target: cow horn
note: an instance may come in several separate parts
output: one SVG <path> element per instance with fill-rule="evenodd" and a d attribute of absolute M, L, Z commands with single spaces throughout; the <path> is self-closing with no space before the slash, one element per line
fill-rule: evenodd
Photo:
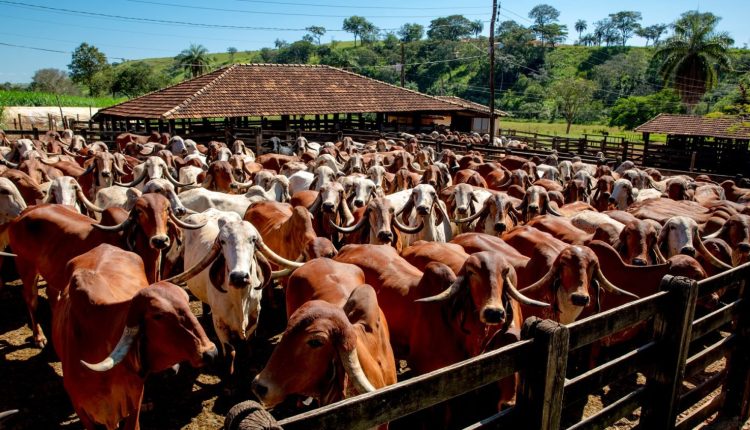
<path fill-rule="evenodd" d="M 515 300 L 520 303 L 528 306 L 543 307 L 550 307 L 550 304 L 532 299 L 524 295 L 517 290 L 509 278 L 508 273 L 504 277 L 505 287 L 507 291 L 509 296 Z"/>
<path fill-rule="evenodd" d="M 92 211 L 97 212 L 103 212 L 105 209 L 102 208 L 97 206 L 88 199 L 85 195 L 80 187 L 77 187 L 77 189 L 76 194 L 78 199 L 83 203 L 86 208 Z"/>
<path fill-rule="evenodd" d="M 156 147 L 155 146 L 151 146 L 151 151 L 147 153 L 143 151 L 149 148 L 142 148 L 139 152 L 140 155 L 147 156 L 151 155 L 156 151 Z"/>
<path fill-rule="evenodd" d="M 139 176 L 136 178 L 131 182 L 126 184 L 127 183 L 114 182 L 114 184 L 122 187 L 126 187 L 127 188 L 136 186 L 140 183 L 146 178 L 147 174 L 147 172 L 145 168 L 144 168 Z"/>
<path fill-rule="evenodd" d="M 170 282 L 176 284 L 180 284 L 189 280 L 204 270 L 218 257 L 222 250 L 221 244 L 218 237 L 205 257 L 188 270 L 182 273 L 165 280 L 163 282 Z"/>
<path fill-rule="evenodd" d="M 424 174 L 425 172 L 425 170 L 420 168 L 417 163 L 411 162 L 410 165 L 411 169 L 416 173 L 420 174 Z"/>
<path fill-rule="evenodd" d="M 709 263 L 719 269 L 726 270 L 732 269 L 733 267 L 723 262 L 710 253 L 703 242 L 700 237 L 696 234 L 694 242 L 697 242 L 699 252 L 707 259 Z"/>
<path fill-rule="evenodd" d="M 166 177 L 174 186 L 179 187 L 184 187 L 192 185 L 194 185 L 194 182 L 188 183 L 181 183 L 170 174 L 168 169 L 164 169 L 164 174 Z"/>
<path fill-rule="evenodd" d="M 550 205 L 549 197 L 547 197 L 544 204 L 544 208 L 546 212 L 550 214 L 558 217 L 562 217 L 563 215 L 561 214 Z"/>
<path fill-rule="evenodd" d="M 271 279 L 276 279 L 288 276 L 289 275 L 294 272 L 295 269 L 291 268 L 287 268 L 280 270 L 271 272 Z"/>
<path fill-rule="evenodd" d="M 12 409 L 14 410 L 3 411 L 5 412 L 0 412 L 0 420 L 4 419 L 19 412 L 19 410 L 17 409 Z"/>
<path fill-rule="evenodd" d="M 126 326 L 120 339 L 114 349 L 105 359 L 98 363 L 94 364 L 88 363 L 82 360 L 80 362 L 89 369 L 98 372 L 104 372 L 110 370 L 124 359 L 127 355 L 139 332 L 139 327 L 128 327 Z"/>
<path fill-rule="evenodd" d="M 169 214 L 170 219 L 178 226 L 184 229 L 192 230 L 196 230 L 204 227 L 207 223 L 207 221 L 197 224 L 191 224 L 181 220 L 174 214 L 170 209 Z"/>
<path fill-rule="evenodd" d="M 599 281 L 602 288 L 609 292 L 630 297 L 635 299 L 639 299 L 638 296 L 625 290 L 619 288 L 614 285 L 608 280 L 606 278 L 602 272 L 600 267 L 597 265 L 595 276 Z"/>
<path fill-rule="evenodd" d="M 122 176 L 126 176 L 126 173 L 120 164 L 123 161 L 117 157 L 116 156 L 113 163 L 113 167 L 116 172 Z"/>
<path fill-rule="evenodd" d="M 552 281 L 557 271 L 558 263 L 554 262 L 549 271 L 540 279 L 531 285 L 522 289 L 518 292 L 527 292 L 534 291 L 546 285 Z"/>
<path fill-rule="evenodd" d="M 278 255 L 272 250 L 258 237 L 255 241 L 257 248 L 261 252 L 273 262 L 282 266 L 290 268 L 299 268 L 305 264 L 301 262 L 292 261 Z"/>
<path fill-rule="evenodd" d="M 5 159 L 0 157 L 0 164 L 6 165 L 8 167 L 16 169 L 18 168 L 19 164 L 11 162 Z"/>
<path fill-rule="evenodd" d="M 435 302 L 439 302 L 447 300 L 451 298 L 457 294 L 460 290 L 463 282 L 463 277 L 458 277 L 451 285 L 442 292 L 436 295 L 415 300 L 415 302 L 426 303 Z"/>
<path fill-rule="evenodd" d="M 704 236 L 703 237 L 704 241 L 706 239 L 712 239 L 719 238 L 723 230 L 723 226 L 722 228 L 718 230 L 711 234 Z"/>
<path fill-rule="evenodd" d="M 343 367 L 354 389 L 360 394 L 375 391 L 375 387 L 370 383 L 361 366 L 357 353 L 356 347 L 349 351 L 344 350 L 341 346 L 338 349 L 340 359 Z"/>
<path fill-rule="evenodd" d="M 414 227 L 405 226 L 399 222 L 396 216 L 393 216 L 392 222 L 399 230 L 405 233 L 411 234 L 415 234 L 422 230 L 424 226 L 424 222 L 420 220 L 419 224 Z"/>
<path fill-rule="evenodd" d="M 132 222 L 130 217 L 129 216 L 126 220 L 119 224 L 112 226 L 108 226 L 96 223 L 92 223 L 92 227 L 105 231 L 115 232 L 120 231 L 124 229 Z"/>
<path fill-rule="evenodd" d="M 436 206 L 438 211 L 443 218 L 444 221 L 449 222 L 450 222 L 450 218 L 443 207 L 442 201 L 436 198 L 434 202 L 434 206 Z M 436 224 L 434 225 L 439 225 L 441 224 L 437 222 L 437 218 L 436 220 Z"/>
<path fill-rule="evenodd" d="M 343 227 L 336 224 L 329 218 L 329 223 L 333 228 L 342 233 L 352 233 L 358 230 L 363 227 L 367 219 L 366 214 L 363 214 L 362 218 L 354 225 L 350 227 Z M 345 205 L 345 202 L 341 203 Z"/>
<path fill-rule="evenodd" d="M 44 164 L 49 166 L 53 166 L 60 161 L 60 159 L 58 155 L 54 161 L 50 158 L 44 159 L 45 158 L 40 158 L 40 161 Z"/>
<path fill-rule="evenodd" d="M 455 218 L 454 223 L 458 224 L 469 223 L 475 220 L 481 216 L 488 210 L 488 206 L 484 205 L 480 211 L 478 211 L 474 214 L 469 216 L 469 217 L 461 219 L 456 219 Z"/>
<path fill-rule="evenodd" d="M 656 258 L 657 263 L 660 264 L 666 263 L 667 261 L 662 252 L 660 248 L 657 243 L 654 247 L 654 251 Z"/>
<path fill-rule="evenodd" d="M 0 257 L 7 257 L 14 258 L 18 256 L 15 254 L 4 252 L 0 251 Z"/>

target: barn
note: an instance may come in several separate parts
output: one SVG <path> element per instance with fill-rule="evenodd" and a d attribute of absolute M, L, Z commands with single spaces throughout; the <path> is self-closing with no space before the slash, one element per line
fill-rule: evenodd
<path fill-rule="evenodd" d="M 259 128 L 263 130 L 321 132 L 361 130 L 394 131 L 430 131 L 440 124 L 459 131 L 488 132 L 489 111 L 487 107 L 455 97 L 435 97 L 325 65 L 273 64 L 235 64 L 99 111 L 94 118 L 102 130 L 111 132 L 134 131 L 144 132 L 163 131 L 199 139 L 221 138 Z M 504 112 L 496 111 L 496 116 L 504 116 Z"/>

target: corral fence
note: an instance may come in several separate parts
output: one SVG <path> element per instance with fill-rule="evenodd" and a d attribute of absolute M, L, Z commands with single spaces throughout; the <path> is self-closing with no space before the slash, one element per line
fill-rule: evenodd
<path fill-rule="evenodd" d="M 566 325 L 532 317 L 525 320 L 520 341 L 451 366 L 386 387 L 375 392 L 354 397 L 277 422 L 266 416 L 274 424 L 258 426 L 257 410 L 239 418 L 234 427 L 242 430 L 273 429 L 368 429 L 438 404 L 518 373 L 520 382 L 515 405 L 489 417 L 479 417 L 468 429 L 516 428 L 555 430 L 603 429 L 640 408 L 639 429 L 691 429 L 718 412 L 718 419 L 734 420 L 737 428 L 748 418 L 750 391 L 750 290 L 746 284 L 750 271 L 750 263 L 699 282 L 669 275 L 662 280 L 659 293 Z M 637 325 L 645 326 L 646 335 L 622 353 L 580 371 L 573 369 L 588 348 L 619 332 Z M 639 373 L 645 378 L 645 383 L 636 385 L 592 415 L 565 424 L 563 417 L 580 412 L 589 395 Z M 723 292 L 724 301 L 708 312 L 696 303 L 719 291 Z M 725 360 L 723 369 L 702 380 L 695 377 L 721 359 Z M 717 389 L 720 393 L 707 399 Z"/>

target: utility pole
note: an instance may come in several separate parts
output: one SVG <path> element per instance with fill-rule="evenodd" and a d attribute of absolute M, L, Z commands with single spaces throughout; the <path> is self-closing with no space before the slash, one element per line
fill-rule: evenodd
<path fill-rule="evenodd" d="M 401 44 L 401 61 L 400 80 L 402 89 L 405 85 L 405 47 L 403 41 Z"/>
<path fill-rule="evenodd" d="M 495 135 L 495 81 L 494 77 L 495 55 L 495 47 L 494 40 L 495 26 L 498 4 L 498 0 L 493 0 L 493 8 L 492 12 L 489 42 L 489 54 L 490 56 L 489 61 L 490 65 L 489 76 L 490 102 L 489 100 L 490 120 L 490 133 L 489 131 L 490 140 L 489 144 L 493 146 Z"/>

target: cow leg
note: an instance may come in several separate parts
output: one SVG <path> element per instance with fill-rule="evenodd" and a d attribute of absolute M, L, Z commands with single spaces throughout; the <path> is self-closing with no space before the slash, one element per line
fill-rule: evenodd
<path fill-rule="evenodd" d="M 140 416 L 141 405 L 143 400 L 143 389 L 141 389 L 137 399 L 133 399 L 136 401 L 136 406 L 134 411 L 126 418 L 124 423 L 123 430 L 140 430 L 139 420 Z"/>
<path fill-rule="evenodd" d="M 87 414 L 85 410 L 78 408 L 74 408 L 76 413 L 77 414 L 82 425 L 85 429 L 90 430 L 95 430 L 99 427 L 103 427 L 101 425 L 97 425 L 97 423 L 91 419 L 91 417 Z"/>
<path fill-rule="evenodd" d="M 19 260 L 17 266 L 23 285 L 23 297 L 26 303 L 29 314 L 30 322 L 30 326 L 32 330 L 34 343 L 37 347 L 42 348 L 46 345 L 47 340 L 37 320 L 38 294 L 38 274 L 33 264 L 24 262 Z"/>

